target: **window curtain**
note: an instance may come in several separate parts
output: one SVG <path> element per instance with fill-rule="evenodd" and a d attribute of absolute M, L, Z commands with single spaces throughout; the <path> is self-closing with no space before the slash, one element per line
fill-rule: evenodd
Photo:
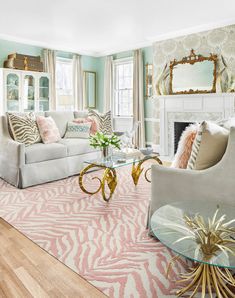
<path fill-rule="evenodd" d="M 77 54 L 74 54 L 73 57 L 73 67 L 72 65 L 73 71 L 73 90 L 74 102 L 75 110 L 81 110 L 85 109 L 85 104 L 83 96 L 83 73 L 81 63 L 81 56 Z"/>
<path fill-rule="evenodd" d="M 135 146 L 140 148 L 145 146 L 145 132 L 144 111 L 144 107 L 143 86 L 143 60 L 142 51 L 139 49 L 134 51 L 133 75 L 133 106 L 134 122 L 139 122 L 139 126 L 135 136 L 134 139 L 134 144 Z"/>
<path fill-rule="evenodd" d="M 49 73 L 50 75 L 50 84 L 51 96 L 50 101 L 51 110 L 56 110 L 57 107 L 56 102 L 56 51 L 48 49 L 44 49 L 43 52 L 44 67 L 44 71 Z"/>
<path fill-rule="evenodd" d="M 104 78 L 104 112 L 110 111 L 112 107 L 113 88 L 113 57 L 111 56 L 107 56 L 105 59 Z"/>

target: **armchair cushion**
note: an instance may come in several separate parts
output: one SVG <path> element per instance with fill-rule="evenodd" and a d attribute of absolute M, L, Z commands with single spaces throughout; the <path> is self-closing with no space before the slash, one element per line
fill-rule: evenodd
<path fill-rule="evenodd" d="M 201 122 L 201 124 L 196 137 L 194 141 L 193 147 L 187 168 L 190 169 L 201 170 L 209 168 L 219 162 L 223 156 L 225 152 L 227 145 L 228 140 L 229 132 L 228 130 L 214 123 L 207 121 Z"/>

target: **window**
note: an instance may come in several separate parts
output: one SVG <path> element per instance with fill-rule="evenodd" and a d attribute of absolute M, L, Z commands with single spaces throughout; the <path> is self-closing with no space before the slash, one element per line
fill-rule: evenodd
<path fill-rule="evenodd" d="M 133 61 L 132 57 L 127 59 L 123 59 L 114 61 L 114 105 L 113 103 L 114 111 L 114 116 L 119 117 L 132 117 L 133 115 Z"/>
<path fill-rule="evenodd" d="M 72 79 L 72 59 L 67 59 L 58 57 L 56 61 L 56 82 L 57 104 L 57 109 L 61 111 L 72 110 L 74 109 L 74 100 L 73 96 Z"/>

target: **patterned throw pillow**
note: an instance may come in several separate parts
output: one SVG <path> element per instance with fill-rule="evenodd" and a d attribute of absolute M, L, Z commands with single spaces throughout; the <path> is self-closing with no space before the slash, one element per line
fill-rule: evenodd
<path fill-rule="evenodd" d="M 91 122 L 84 123 L 80 123 L 68 122 L 67 129 L 64 138 L 89 138 L 91 126 Z"/>
<path fill-rule="evenodd" d="M 28 114 L 24 115 L 19 115 L 11 113 L 7 113 L 10 129 L 12 135 L 14 140 L 18 142 L 23 143 L 27 146 L 32 145 L 32 144 L 41 142 L 41 139 L 37 124 L 35 120 L 35 117 L 33 113 Z"/>
<path fill-rule="evenodd" d="M 88 114 L 89 118 L 91 118 L 95 120 L 98 126 L 98 131 L 99 131 L 107 135 L 111 135 L 113 132 L 112 128 L 112 124 L 111 111 L 108 111 L 108 112 L 104 114 L 100 114 L 93 110 L 89 110 Z"/>
<path fill-rule="evenodd" d="M 93 119 L 88 117 L 86 118 L 77 118 L 74 120 L 72 121 L 75 123 L 91 123 L 90 132 L 90 134 L 94 135 L 98 130 L 97 128 L 97 124 L 95 120 L 96 119 Z"/>
<path fill-rule="evenodd" d="M 51 116 L 47 117 L 41 116 L 37 116 L 36 120 L 38 125 L 39 130 L 43 143 L 46 144 L 57 142 L 61 139 L 59 130 L 55 122 Z"/>

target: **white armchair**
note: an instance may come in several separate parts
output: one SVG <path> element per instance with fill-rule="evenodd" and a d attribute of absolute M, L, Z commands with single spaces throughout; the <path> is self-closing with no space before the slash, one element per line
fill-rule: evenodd
<path fill-rule="evenodd" d="M 225 153 L 221 161 L 214 166 L 210 168 L 198 171 L 195 170 L 177 169 L 161 166 L 157 164 L 152 165 L 151 198 L 149 212 L 149 219 L 150 219 L 155 210 L 164 205 L 172 202 L 192 200 L 200 200 L 211 201 L 221 203 L 221 202 L 235 206 L 235 127 L 232 127 L 230 131 L 228 145 Z"/>

